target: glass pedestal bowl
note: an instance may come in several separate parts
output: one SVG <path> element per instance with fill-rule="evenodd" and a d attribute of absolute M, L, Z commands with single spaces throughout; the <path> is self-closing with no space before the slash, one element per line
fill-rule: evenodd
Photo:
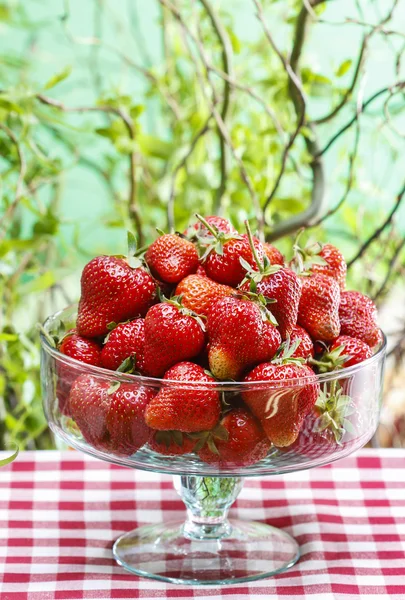
<path fill-rule="evenodd" d="M 328 374 L 283 382 L 283 388 L 269 382 L 250 384 L 233 382 L 215 383 L 179 383 L 120 373 L 84 364 L 62 354 L 51 345 L 45 335 L 41 335 L 42 353 L 41 375 L 45 413 L 51 430 L 68 445 L 100 459 L 128 467 L 174 475 L 174 486 L 187 508 L 186 522 L 172 522 L 144 526 L 123 535 L 114 543 L 113 554 L 118 563 L 133 574 L 169 582 L 198 585 L 239 583 L 267 577 L 285 571 L 299 559 L 299 548 L 295 540 L 284 531 L 259 522 L 228 520 L 228 511 L 241 490 L 244 477 L 276 475 L 321 466 L 349 455 L 367 443 L 376 430 L 380 410 L 385 353 L 385 340 L 371 358 L 358 365 Z M 194 392 L 199 394 L 217 391 L 228 405 L 242 406 L 247 394 L 260 394 L 274 415 L 280 402 L 288 396 L 293 405 L 300 400 L 300 395 L 306 384 L 316 385 L 324 401 L 334 397 L 337 404 L 329 413 L 333 418 L 339 411 L 340 442 L 327 430 L 322 430 L 328 417 L 314 417 L 313 411 L 304 420 L 297 441 L 283 449 L 268 445 L 266 456 L 253 464 L 245 465 L 242 457 L 238 464 L 209 464 L 202 461 L 196 453 L 168 456 L 158 453 L 145 442 L 134 454 L 124 455 L 112 450 L 107 442 L 90 443 L 70 416 L 67 401 L 72 384 L 83 376 L 90 377 L 93 385 L 115 390 L 120 382 L 134 391 L 145 390 L 152 396 L 165 387 L 178 394 Z M 60 331 L 61 323 L 73 325 L 76 314 L 74 306 L 49 318 L 44 327 L 51 335 Z M 101 438 L 106 424 L 99 419 L 96 423 Z"/>

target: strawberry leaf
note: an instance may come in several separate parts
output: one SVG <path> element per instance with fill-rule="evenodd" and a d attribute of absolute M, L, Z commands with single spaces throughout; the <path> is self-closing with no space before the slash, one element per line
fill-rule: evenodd
<path fill-rule="evenodd" d="M 128 255 L 128 258 L 134 257 L 136 255 L 137 249 L 137 241 L 135 237 L 132 232 L 128 231 L 127 232 Z"/>
<path fill-rule="evenodd" d="M 119 388 L 121 384 L 119 381 L 113 381 L 107 391 L 107 394 L 110 395 L 114 394 Z"/>

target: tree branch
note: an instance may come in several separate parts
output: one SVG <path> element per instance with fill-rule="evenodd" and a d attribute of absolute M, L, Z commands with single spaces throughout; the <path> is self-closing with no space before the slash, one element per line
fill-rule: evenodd
<path fill-rule="evenodd" d="M 347 264 L 348 268 L 349 268 L 359 259 L 363 256 L 365 252 L 368 248 L 375 240 L 379 238 L 386 228 L 390 225 L 392 221 L 394 216 L 400 207 L 400 206 L 405 194 L 405 183 L 397 196 L 394 205 L 389 214 L 382 224 L 375 231 L 362 245 L 356 254 Z"/>
<path fill-rule="evenodd" d="M 341 198 L 334 207 L 329 210 L 322 216 L 313 223 L 309 225 L 309 228 L 313 228 L 318 226 L 331 216 L 337 212 L 345 202 L 349 195 L 352 188 L 354 177 L 354 166 L 358 151 L 359 142 L 360 138 L 360 130 L 359 121 L 357 121 L 358 125 L 356 129 L 355 139 L 354 146 L 349 158 L 348 178 L 345 190 Z"/>
<path fill-rule="evenodd" d="M 288 86 L 291 99 L 293 103 L 297 117 L 297 124 L 284 149 L 279 172 L 272 189 L 265 202 L 264 212 L 274 197 L 284 174 L 287 160 L 290 151 L 305 122 L 306 101 L 298 71 L 300 59 L 306 34 L 309 12 L 304 4 L 299 14 L 296 25 L 290 63 L 285 58 L 276 45 L 265 21 L 263 11 L 259 0 L 253 0 L 257 10 L 257 15 L 269 42 L 279 58 L 289 78 Z M 294 216 L 278 225 L 276 229 L 268 234 L 267 239 L 271 241 L 294 231 L 307 224 L 315 216 L 319 213 L 322 207 L 324 196 L 324 174 L 322 162 L 316 156 L 319 150 L 313 125 L 309 124 L 313 137 L 312 141 L 305 136 L 305 141 L 308 151 L 313 158 L 310 166 L 312 171 L 313 182 L 310 206 L 303 213 Z M 317 0 L 311 4 L 312 7 L 326 0 Z"/>
<path fill-rule="evenodd" d="M 324 147 L 322 150 L 321 149 L 315 157 L 318 158 L 325 154 L 341 135 L 345 132 L 358 120 L 359 114 L 363 113 L 368 106 L 378 98 L 385 93 L 392 90 L 396 89 L 400 90 L 405 88 L 405 81 L 401 81 L 396 83 L 392 86 L 383 88 L 371 96 L 367 101 L 363 102 L 361 108 L 361 112 L 357 111 L 355 115 L 336 133 Z"/>
<path fill-rule="evenodd" d="M 11 129 L 3 123 L 0 123 L 0 129 L 4 131 L 4 132 L 14 145 L 16 149 L 19 162 L 19 169 L 16 187 L 15 197 L 12 203 L 9 205 L 0 221 L 1 226 L 10 219 L 17 207 L 20 199 L 23 193 L 24 181 L 27 169 L 26 161 L 19 141 Z"/>
<path fill-rule="evenodd" d="M 64 112 L 80 113 L 93 112 L 102 112 L 116 115 L 121 119 L 125 126 L 131 140 L 135 142 L 135 130 L 133 122 L 128 113 L 122 109 L 107 105 L 101 106 L 89 106 L 69 107 L 60 102 L 42 94 L 37 94 L 36 97 L 41 103 L 55 108 Z M 137 198 L 136 163 L 136 154 L 133 148 L 129 154 L 129 167 L 130 175 L 129 182 L 128 211 L 130 218 L 134 224 L 139 243 L 142 246 L 144 239 Z"/>
<path fill-rule="evenodd" d="M 405 236 L 397 246 L 390 260 L 387 270 L 386 275 L 381 285 L 378 289 L 373 296 L 373 300 L 376 301 L 378 300 L 385 290 L 389 281 L 394 273 L 395 273 L 394 268 L 396 264 L 401 252 L 405 246 Z"/>
<path fill-rule="evenodd" d="M 232 47 L 227 33 L 216 13 L 210 4 L 208 0 L 200 0 L 206 11 L 221 45 L 222 51 L 222 64 L 224 73 L 231 78 L 233 77 L 233 56 Z M 219 130 L 220 152 L 220 183 L 216 195 L 214 206 L 214 212 L 218 212 L 221 204 L 221 200 L 226 188 L 226 184 L 228 167 L 227 162 L 226 143 Z M 224 77 L 223 103 L 221 111 L 221 118 L 224 124 L 226 124 L 227 115 L 229 111 L 231 92 L 231 87 L 228 79 Z"/>
<path fill-rule="evenodd" d="M 175 187 L 177 176 L 179 172 L 186 164 L 189 158 L 193 152 L 199 140 L 206 134 L 209 129 L 209 123 L 213 115 L 211 114 L 204 125 L 196 134 L 192 140 L 189 148 L 187 152 L 184 156 L 180 161 L 173 171 L 171 182 L 170 196 L 169 198 L 167 210 L 168 227 L 170 231 L 174 231 L 175 227 L 174 207 L 175 191 Z"/>

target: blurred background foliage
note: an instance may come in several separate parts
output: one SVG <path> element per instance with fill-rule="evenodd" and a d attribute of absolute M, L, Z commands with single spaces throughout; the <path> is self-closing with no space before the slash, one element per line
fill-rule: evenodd
<path fill-rule="evenodd" d="M 35 323 L 78 298 L 79 269 L 95 254 L 123 252 L 127 228 L 136 232 L 142 245 L 154 238 L 155 228 L 183 230 L 194 212 L 226 214 L 238 227 L 247 217 L 262 235 L 287 252 L 299 227 L 309 226 L 307 237 L 333 241 L 343 249 L 349 262 L 349 284 L 375 297 L 381 307 L 390 306 L 389 333 L 393 333 L 392 355 L 400 366 L 403 352 L 403 311 L 397 309 L 405 263 L 404 189 L 405 79 L 405 0 L 121 0 L 4 0 L 0 2 L 0 321 L 0 449 L 17 442 L 20 448 L 46 448 L 54 445 L 42 413 L 39 383 L 39 352 Z M 401 437 L 386 429 L 385 443 L 400 443 Z M 401 429 L 401 411 L 391 419 L 393 428 Z"/>

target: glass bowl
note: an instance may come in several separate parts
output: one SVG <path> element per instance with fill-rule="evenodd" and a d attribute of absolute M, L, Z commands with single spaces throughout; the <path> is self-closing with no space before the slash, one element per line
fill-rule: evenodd
<path fill-rule="evenodd" d="M 261 460 L 246 465 L 243 457 L 236 463 L 206 463 L 194 452 L 178 455 L 164 455 L 152 445 L 150 433 L 134 428 L 132 439 L 121 445 L 124 451 L 115 451 L 104 434 L 105 424 L 104 413 L 92 416 L 92 425 L 99 428 L 97 441 L 90 437 L 81 423 L 85 436 L 70 415 L 67 400 L 72 387 L 79 377 L 87 377 L 91 384 L 109 389 L 106 399 L 121 385 L 123 389 L 152 398 L 160 391 L 167 390 L 177 395 L 194 393 L 199 395 L 217 393 L 226 406 L 244 407 L 243 399 L 255 394 L 263 398 L 275 414 L 280 398 L 280 386 L 271 382 L 203 382 L 183 383 L 122 373 L 84 364 L 61 353 L 50 344 L 46 336 L 41 333 L 41 375 L 44 409 L 51 430 L 70 446 L 103 460 L 128 467 L 174 475 L 174 486 L 187 508 L 187 521 L 141 527 L 120 537 L 114 544 L 113 552 L 118 563 L 132 573 L 164 581 L 187 584 L 227 584 L 253 580 L 277 574 L 292 566 L 299 559 L 299 548 L 294 539 L 283 531 L 262 523 L 228 520 L 228 511 L 242 488 L 244 477 L 276 475 L 321 466 L 345 457 L 365 445 L 377 429 L 381 403 L 386 344 L 385 338 L 373 356 L 360 364 L 331 373 L 283 381 L 282 396 L 286 394 L 297 403 L 304 386 L 315 385 L 321 399 L 335 398 L 339 408 L 339 422 L 334 424 L 339 433 L 337 439 L 325 425 L 325 419 L 311 412 L 303 422 L 297 440 L 290 446 L 279 448 L 267 443 L 259 452 Z M 62 326 L 68 329 L 75 324 L 77 307 L 73 306 L 48 318 L 43 327 L 51 336 L 60 332 Z M 131 446 L 142 446 L 132 453 Z"/>

